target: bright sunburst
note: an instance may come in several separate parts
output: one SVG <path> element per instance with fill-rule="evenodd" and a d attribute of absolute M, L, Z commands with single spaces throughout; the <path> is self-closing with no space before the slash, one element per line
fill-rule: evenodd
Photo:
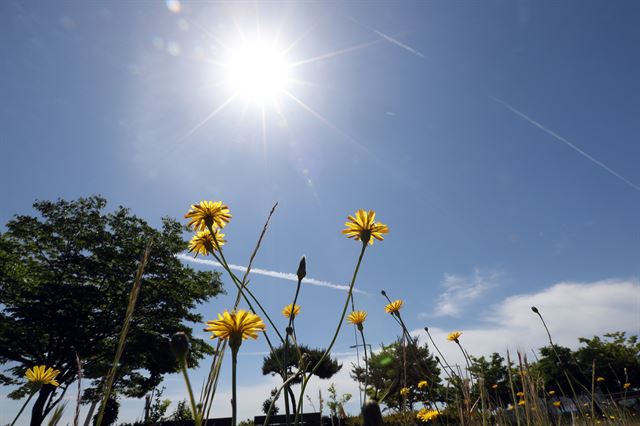
<path fill-rule="evenodd" d="M 250 41 L 244 41 L 240 44 L 230 48 L 229 57 L 225 64 L 227 71 L 226 79 L 233 94 L 248 101 L 262 104 L 266 102 L 275 102 L 279 96 L 287 91 L 291 82 L 289 71 L 290 66 L 282 48 L 273 43 L 269 43 L 263 40 L 258 39 Z"/>

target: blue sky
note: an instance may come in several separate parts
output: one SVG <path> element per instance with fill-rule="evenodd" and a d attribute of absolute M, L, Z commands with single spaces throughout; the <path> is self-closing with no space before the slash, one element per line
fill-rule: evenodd
<path fill-rule="evenodd" d="M 0 50 L 1 199 L 0 221 L 5 224 L 15 213 L 29 213 L 34 199 L 74 198 L 98 193 L 158 226 L 161 216 L 181 217 L 192 203 L 204 199 L 225 200 L 234 217 L 227 229 L 226 257 L 235 264 L 245 265 L 272 203 L 280 202 L 255 267 L 278 272 L 295 272 L 300 255 L 306 254 L 310 277 L 342 285 L 349 280 L 360 247 L 339 234 L 347 215 L 360 208 L 373 209 L 391 229 L 387 239 L 368 250 L 358 282 L 358 306 L 370 311 L 368 341 L 390 343 L 399 332 L 384 314 L 380 288 L 407 302 L 403 311 L 410 328 L 477 330 L 477 337 L 514 318 L 536 319 L 516 308 L 522 300 L 548 301 L 560 322 L 569 309 L 581 321 L 560 331 L 570 346 L 578 336 L 620 329 L 640 331 L 638 215 L 640 207 L 639 135 L 639 5 L 632 2 L 526 2 L 276 3 L 144 2 L 0 2 Z M 294 80 L 272 105 L 237 98 L 205 120 L 232 95 L 221 63 L 228 49 L 259 33 L 265 41 L 279 35 Z M 298 331 L 306 344 L 325 345 L 345 296 L 343 291 L 306 285 L 302 292 Z M 276 317 L 295 289 L 289 281 L 256 275 L 252 285 Z M 246 355 L 240 381 L 261 402 L 272 383 L 257 371 L 261 357 Z M 348 371 L 353 334 L 346 328 L 335 346 Z M 228 284 L 229 295 L 201 308 L 207 318 L 229 306 L 234 295 Z M 133 420 L 142 410 L 142 401 L 124 401 L 121 420 Z M 186 396 L 178 378 L 168 378 L 166 393 L 175 400 Z M 497 338 L 495 348 L 479 345 L 470 352 L 503 351 L 508 343 Z M 260 340 L 242 347 L 250 354 L 267 350 Z M 602 321 L 589 322 L 591 306 L 601 306 Z M 354 391 L 345 374 L 338 388 Z M 246 418 L 256 411 L 249 403 L 241 414 Z M 518 345 L 539 346 L 542 337 Z M 576 304 L 576 294 L 593 296 Z M 222 400 L 219 413 L 230 411 Z"/>

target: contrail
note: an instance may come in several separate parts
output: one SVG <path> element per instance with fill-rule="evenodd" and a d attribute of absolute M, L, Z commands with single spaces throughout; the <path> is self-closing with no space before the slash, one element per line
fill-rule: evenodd
<path fill-rule="evenodd" d="M 422 58 L 425 58 L 424 54 L 423 54 L 417 50 L 403 43 L 392 37 L 385 34 L 380 31 L 370 28 L 370 30 L 391 43 L 396 45 Z"/>
<path fill-rule="evenodd" d="M 629 180 L 606 165 L 593 157 L 572 143 L 570 141 L 554 132 L 509 104 L 493 96 L 491 98 L 509 110 L 556 139 L 562 142 L 595 164 L 608 172 L 620 180 L 637 190 L 640 191 L 640 186 Z"/>
<path fill-rule="evenodd" d="M 424 54 L 417 50 L 382 32 L 362 23 L 351 17 L 348 18 L 348 19 L 374 33 L 379 36 L 385 40 L 402 48 L 408 51 L 413 54 L 422 58 L 426 58 Z"/>
<path fill-rule="evenodd" d="M 298 279 L 296 274 L 262 269 L 251 267 L 251 273 L 266 276 L 297 282 Z M 311 285 L 345 291 L 349 291 L 349 286 L 345 285 L 340 285 L 325 281 L 319 280 L 312 278 L 303 278 L 303 283 Z M 183 261 L 219 267 L 223 267 L 220 263 L 212 260 L 195 258 L 184 254 L 179 254 L 175 257 Z M 246 272 L 247 267 L 239 265 L 229 264 L 230 269 L 242 272 Z M 368 294 L 365 292 L 354 288 L 353 293 Z"/>

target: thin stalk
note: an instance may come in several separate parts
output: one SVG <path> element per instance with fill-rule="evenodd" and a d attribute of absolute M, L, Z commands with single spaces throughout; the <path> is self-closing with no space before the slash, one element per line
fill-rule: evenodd
<path fill-rule="evenodd" d="M 14 426 L 15 423 L 18 419 L 32 398 L 40 389 L 41 387 L 37 389 L 36 389 L 30 394 L 28 398 L 22 406 L 21 408 L 12 422 L 10 426 Z"/>
<path fill-rule="evenodd" d="M 237 422 L 237 380 L 236 376 L 237 364 L 237 359 L 238 347 L 233 347 L 236 345 L 232 345 L 232 426 L 236 426 Z"/>
<path fill-rule="evenodd" d="M 365 371 L 364 389 L 363 408 L 366 403 L 367 394 L 368 376 L 368 363 L 367 350 L 366 343 L 364 335 L 363 327 L 359 325 L 359 329 L 363 344 L 364 351 Z"/>
<path fill-rule="evenodd" d="M 95 425 L 101 426 L 102 420 L 115 378 L 119 362 L 124 349 L 129 328 L 142 282 L 142 276 L 150 254 L 151 242 L 146 247 L 138 268 L 129 298 L 129 300 L 122 329 L 120 334 L 118 346 L 112 364 L 112 366 L 106 380 L 103 391 L 104 393 Z"/>
<path fill-rule="evenodd" d="M 82 370 L 82 365 L 80 359 L 76 351 L 76 359 L 78 371 L 77 396 L 76 394 L 76 408 L 74 418 L 74 423 L 73 421 L 74 426 L 78 426 L 80 413 L 81 397 L 81 392 Z"/>
<path fill-rule="evenodd" d="M 190 381 L 187 370 L 186 359 L 181 366 L 181 371 L 183 375 L 187 387 L 192 413 L 194 419 L 195 425 L 198 426 L 201 424 L 201 417 L 196 405 L 195 400 Z"/>
<path fill-rule="evenodd" d="M 349 288 L 348 295 L 344 305 L 338 326 L 337 326 L 332 339 L 329 345 L 317 363 L 302 383 L 299 400 L 302 401 L 304 397 L 304 392 L 311 377 L 327 357 L 335 343 L 345 317 L 356 280 L 359 269 L 365 252 L 367 247 L 367 242 L 363 242 L 362 247 Z M 300 404 L 299 403 L 294 422 L 297 426 L 301 407 L 305 404 Z"/>

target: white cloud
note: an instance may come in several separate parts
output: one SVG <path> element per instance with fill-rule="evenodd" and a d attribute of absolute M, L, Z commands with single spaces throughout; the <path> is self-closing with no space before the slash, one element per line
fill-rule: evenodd
<path fill-rule="evenodd" d="M 460 342 L 473 356 L 488 355 L 495 351 L 505 355 L 508 348 L 513 355 L 518 350 L 530 358 L 534 355 L 532 351 L 548 344 L 547 335 L 538 317 L 531 310 L 531 306 L 536 306 L 544 317 L 556 344 L 573 348 L 579 346 L 578 337 L 590 337 L 614 331 L 624 331 L 635 334 L 640 334 L 640 283 L 637 279 L 621 280 L 610 279 L 590 283 L 568 282 L 561 282 L 536 293 L 524 294 L 509 297 L 490 308 L 482 324 L 464 329 Z M 436 343 L 449 361 L 460 364 L 464 362 L 456 345 L 447 341 L 446 336 L 451 331 L 438 328 L 428 328 Z M 421 341 L 429 341 L 424 330 L 415 330 L 414 334 L 420 336 Z"/>
<path fill-rule="evenodd" d="M 495 286 L 497 281 L 501 275 L 501 271 L 491 270 L 483 270 L 475 268 L 473 274 L 467 276 L 445 273 L 441 284 L 445 291 L 438 298 L 435 309 L 433 313 L 420 313 L 418 317 L 422 319 L 437 316 L 449 316 L 458 317 L 464 309 L 487 292 L 491 288 Z"/>

